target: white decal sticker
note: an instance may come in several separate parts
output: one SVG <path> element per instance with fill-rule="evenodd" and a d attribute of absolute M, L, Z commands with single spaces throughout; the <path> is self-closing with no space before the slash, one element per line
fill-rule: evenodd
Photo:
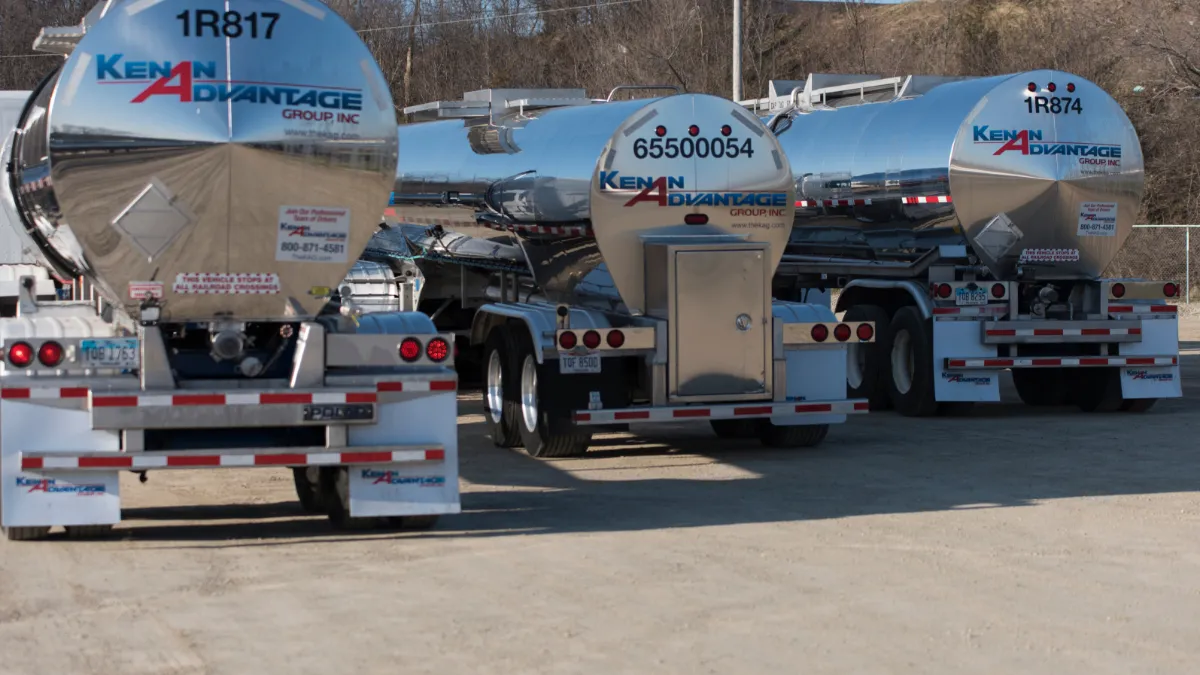
<path fill-rule="evenodd" d="M 163 282 L 155 281 L 130 281 L 128 285 L 128 294 L 131 299 L 138 300 L 153 298 L 160 299 L 163 297 L 164 287 Z"/>
<path fill-rule="evenodd" d="M 1117 229 L 1117 216 L 1118 204 L 1105 202 L 1082 202 L 1079 207 L 1077 235 L 1081 237 L 1086 236 L 1092 236 L 1115 237 Z"/>
<path fill-rule="evenodd" d="M 183 273 L 177 275 L 172 291 L 179 294 L 280 294 L 280 283 L 277 274 L 245 273 L 219 274 L 208 273 Z"/>
<path fill-rule="evenodd" d="M 350 216 L 349 209 L 341 207 L 280 206 L 279 213 L 276 260 L 292 262 L 346 263 L 348 259 Z"/>
<path fill-rule="evenodd" d="M 1079 249 L 1059 249 L 1037 248 L 1035 249 L 1023 249 L 1020 255 L 1019 262 L 1042 262 L 1046 263 L 1055 262 L 1077 262 L 1079 259 Z"/>

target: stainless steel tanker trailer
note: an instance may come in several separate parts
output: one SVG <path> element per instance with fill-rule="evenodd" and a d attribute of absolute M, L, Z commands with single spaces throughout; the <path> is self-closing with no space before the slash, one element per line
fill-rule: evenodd
<path fill-rule="evenodd" d="M 595 426 L 667 421 L 708 421 L 720 435 L 755 437 L 770 446 L 812 446 L 824 439 L 829 425 L 866 410 L 867 402 L 845 398 L 846 345 L 874 340 L 871 322 L 838 323 L 828 307 L 772 300 L 769 286 L 792 223 L 794 188 L 791 174 L 776 141 L 761 122 L 730 101 L 706 95 L 680 94 L 621 101 L 588 99 L 583 90 L 486 90 L 467 93 L 461 101 L 436 102 L 405 109 L 419 121 L 401 127 L 399 168 L 389 213 L 393 228 L 377 236 L 365 255 L 369 262 L 415 261 L 424 277 L 419 301 L 446 329 L 464 332 L 466 345 L 480 348 L 487 412 L 494 443 L 544 457 L 585 453 Z"/>
<path fill-rule="evenodd" d="M 773 81 L 769 98 L 742 103 L 762 115 L 786 154 L 796 181 L 795 223 L 775 281 L 782 298 L 814 289 L 840 289 L 835 310 L 849 321 L 873 320 L 881 337 L 870 345 L 855 346 L 847 384 L 851 395 L 870 398 L 873 408 L 893 406 L 904 415 L 927 415 L 999 399 L 1000 372 L 1010 369 L 1019 396 L 1029 405 L 1075 404 L 1085 410 L 1145 411 L 1158 399 L 1181 396 L 1176 307 L 1179 283 L 1101 277 L 1131 231 L 1143 191 L 1143 160 L 1137 135 L 1118 103 L 1094 84 L 1068 72 L 1041 70 L 1011 75 L 977 78 L 847 76 L 814 74 L 801 81 Z"/>
<path fill-rule="evenodd" d="M 439 514 L 458 512 L 456 388 L 451 335 L 440 335 L 428 317 L 417 312 L 360 312 L 349 299 L 329 301 L 375 230 L 394 179 L 397 151 L 395 112 L 385 81 L 366 47 L 342 19 L 317 0 L 164 3 L 101 1 L 78 27 L 43 29 L 34 47 L 66 58 L 31 94 L 5 147 L 4 201 L 30 246 L 60 280 L 82 279 L 104 303 L 38 300 L 32 275 L 22 278 L 16 316 L 0 318 L 0 524 L 9 539 L 42 538 L 59 525 L 70 535 L 97 535 L 121 520 L 121 472 L 242 467 L 292 468 L 302 506 L 343 526 L 430 527 Z"/>

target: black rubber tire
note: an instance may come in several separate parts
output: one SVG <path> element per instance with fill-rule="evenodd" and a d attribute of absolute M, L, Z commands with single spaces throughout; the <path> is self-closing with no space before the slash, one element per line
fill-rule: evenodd
<path fill-rule="evenodd" d="M 327 507 L 323 500 L 323 494 L 315 483 L 307 475 L 309 467 L 292 467 L 293 480 L 299 503 L 303 511 L 310 514 L 327 514 Z"/>
<path fill-rule="evenodd" d="M 847 381 L 847 397 L 858 399 L 865 398 L 869 400 L 870 410 L 886 410 L 892 407 L 889 391 L 890 373 L 889 353 L 884 349 L 885 344 L 881 337 L 886 334 L 890 319 L 888 313 L 881 307 L 874 305 L 856 305 L 849 308 L 842 317 L 844 322 L 856 322 L 867 321 L 874 322 L 876 342 L 854 345 L 854 349 L 865 350 L 865 363 L 862 368 L 863 376 L 859 387 L 853 387 Z"/>
<path fill-rule="evenodd" d="M 326 504 L 328 517 L 331 524 L 335 529 L 357 531 L 375 528 L 387 524 L 387 519 L 375 517 L 351 517 L 348 498 L 348 485 L 343 485 L 344 491 L 339 490 L 339 482 L 344 477 L 348 483 L 348 467 L 332 466 L 334 467 L 321 467 L 319 471 L 319 488 L 321 492 L 321 501 Z"/>
<path fill-rule="evenodd" d="M 436 526 L 440 517 L 437 515 L 418 515 L 412 516 L 391 517 L 388 520 L 389 525 L 398 529 L 409 531 L 426 531 L 431 529 Z"/>
<path fill-rule="evenodd" d="M 965 417 L 970 415 L 974 409 L 975 402 L 969 401 L 954 401 L 952 402 L 944 402 L 938 403 L 937 415 L 951 417 Z"/>
<path fill-rule="evenodd" d="M 40 526 L 35 527 L 16 527 L 2 528 L 6 539 L 10 541 L 32 541 L 44 539 L 48 537 L 51 529 L 50 527 Z"/>
<path fill-rule="evenodd" d="M 769 420 L 761 420 L 758 426 L 758 436 L 763 446 L 774 448 L 805 448 L 814 447 L 820 444 L 828 434 L 829 424 L 813 425 L 781 426 L 772 424 Z"/>
<path fill-rule="evenodd" d="M 758 434 L 758 427 L 757 420 L 751 419 L 715 419 L 710 421 L 713 430 L 718 437 L 724 439 L 744 439 L 755 438 Z"/>
<path fill-rule="evenodd" d="M 523 405 L 517 409 L 517 423 L 525 450 L 530 456 L 538 458 L 561 458 L 582 456 L 586 453 L 592 437 L 592 430 L 576 425 L 571 419 L 549 414 L 539 404 L 536 417 L 537 421 L 536 428 L 531 429 L 525 421 Z M 548 398 L 545 385 L 546 379 L 542 375 L 548 364 L 536 364 L 532 340 L 528 333 L 523 332 L 514 339 L 517 344 L 514 372 L 522 379 L 526 360 L 533 359 L 537 374 L 537 398 L 539 402 Z M 518 378 L 518 401 L 523 386 Z"/>
<path fill-rule="evenodd" d="M 935 397 L 932 361 L 933 357 L 931 321 L 923 318 L 915 307 L 907 306 L 899 309 L 889 323 L 885 344 L 889 373 L 887 379 L 889 395 L 895 410 L 904 416 L 911 417 L 931 416 L 938 412 L 938 405 Z M 895 359 L 893 352 L 898 336 L 908 333 L 913 362 L 913 373 L 908 391 L 902 393 L 890 373 Z"/>
<path fill-rule="evenodd" d="M 1036 407 L 1065 405 L 1069 403 L 1071 380 L 1068 372 L 1062 368 L 1032 369 L 1016 368 L 1011 371 L 1014 385 L 1020 398 L 1026 405 Z"/>
<path fill-rule="evenodd" d="M 66 526 L 65 529 L 67 538 L 75 540 L 97 539 L 106 537 L 110 535 L 114 529 L 114 525 L 109 524 L 103 525 L 88 525 Z"/>
<path fill-rule="evenodd" d="M 1121 393 L 1121 384 L 1119 370 L 1114 368 L 1082 368 L 1076 371 L 1072 383 L 1072 399 L 1083 412 L 1106 413 L 1120 410 L 1124 402 Z"/>
<path fill-rule="evenodd" d="M 1150 410 L 1156 403 L 1159 400 L 1155 398 L 1144 398 L 1140 399 L 1124 399 L 1120 407 L 1121 412 L 1144 413 Z"/>
<path fill-rule="evenodd" d="M 520 446 L 522 442 L 519 426 L 519 374 L 515 372 L 514 366 L 516 347 L 510 326 L 502 325 L 492 329 L 486 341 L 484 349 L 483 364 L 481 369 L 484 394 L 485 417 L 487 421 L 489 435 L 495 445 L 502 448 L 514 448 Z M 501 414 L 499 419 L 493 419 L 493 414 L 487 401 L 488 391 L 488 371 L 493 353 L 497 353 L 501 368 Z"/>

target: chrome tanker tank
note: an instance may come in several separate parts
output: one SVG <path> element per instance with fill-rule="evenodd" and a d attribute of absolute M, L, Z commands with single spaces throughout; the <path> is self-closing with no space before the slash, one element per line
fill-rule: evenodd
<path fill-rule="evenodd" d="M 147 304 L 157 305 L 162 320 L 265 320 L 316 315 L 371 238 L 386 203 L 396 164 L 396 119 L 387 84 L 362 40 L 339 16 L 317 0 L 228 3 L 224 0 L 194 0 L 188 3 L 105 0 L 95 7 L 80 27 L 44 29 L 34 48 L 66 55 L 65 62 L 37 87 L 24 110 L 13 142 L 9 185 L 26 229 L 63 277 L 87 276 L 107 299 L 135 316 Z"/>
<path fill-rule="evenodd" d="M 400 158 L 390 213 L 422 256 L 458 260 L 468 265 L 525 263 L 544 297 L 559 302 L 579 302 L 583 296 L 607 299 L 612 308 L 638 313 L 644 310 L 642 236 L 659 233 L 668 236 L 736 233 L 771 244 L 772 271 L 782 255 L 792 219 L 793 181 L 777 141 L 760 121 L 732 101 L 708 95 L 681 94 L 616 102 L 588 99 L 583 90 L 485 90 L 466 94 L 463 100 L 433 103 L 406 109 L 421 121 L 399 127 Z"/>
<path fill-rule="evenodd" d="M 1098 277 L 1117 254 L 1132 228 L 1143 192 L 1143 159 L 1136 131 L 1117 102 L 1095 84 L 1072 74 L 1051 69 L 981 78 L 899 77 L 812 75 L 805 81 L 773 81 L 771 98 L 745 103 L 759 111 L 777 134 L 797 182 L 796 221 L 788 259 L 811 262 L 823 259 L 889 261 L 913 260 L 939 244 L 967 244 L 997 278 L 1086 279 Z"/>

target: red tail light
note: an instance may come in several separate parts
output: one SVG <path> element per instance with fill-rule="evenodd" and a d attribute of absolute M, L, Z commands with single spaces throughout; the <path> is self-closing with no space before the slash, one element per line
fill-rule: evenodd
<path fill-rule="evenodd" d="M 1123 297 L 1125 293 L 1125 289 L 1124 285 L 1120 283 L 1115 283 L 1111 288 L 1111 292 L 1114 297 L 1119 298 Z"/>
<path fill-rule="evenodd" d="M 655 132 L 658 137 L 662 137 L 667 134 L 667 130 L 665 126 L 656 126 Z"/>
<path fill-rule="evenodd" d="M 607 334 L 606 339 L 608 346 L 615 349 L 622 347 L 625 341 L 625 337 L 622 331 L 618 330 L 612 330 Z"/>
<path fill-rule="evenodd" d="M 1068 83 L 1067 87 L 1067 91 L 1072 93 L 1074 92 L 1076 87 L 1073 83 Z"/>
<path fill-rule="evenodd" d="M 577 345 L 577 337 L 574 332 L 567 331 L 559 335 L 559 345 L 562 350 L 571 350 Z"/>
<path fill-rule="evenodd" d="M 1027 85 L 1028 92 L 1036 92 L 1037 90 L 1037 86 L 1035 83 L 1031 82 Z"/>
<path fill-rule="evenodd" d="M 845 324 L 838 324 L 834 330 L 834 336 L 839 341 L 845 341 L 849 339 L 852 333 L 852 332 L 849 326 Z"/>
<path fill-rule="evenodd" d="M 589 349 L 595 349 L 599 347 L 601 343 L 601 336 L 596 330 L 587 330 L 583 336 L 583 344 Z"/>
<path fill-rule="evenodd" d="M 1047 90 L 1050 92 L 1054 92 L 1056 91 L 1056 87 L 1055 83 L 1051 82 L 1047 84 Z"/>
<path fill-rule="evenodd" d="M 63 360 L 64 354 L 64 349 L 59 343 L 50 341 L 42 344 L 38 351 L 38 359 L 44 366 L 51 367 L 57 366 Z"/>
<path fill-rule="evenodd" d="M 1005 285 L 1001 283 L 995 283 L 991 288 L 991 293 L 994 298 L 1001 298 L 1005 295 L 1006 289 Z"/>
<path fill-rule="evenodd" d="M 827 327 L 822 324 L 817 324 L 811 330 L 811 335 L 814 340 L 818 342 L 824 342 L 828 337 L 829 332 Z"/>
<path fill-rule="evenodd" d="M 440 362 L 445 360 L 449 354 L 449 346 L 447 342 L 441 338 L 433 338 L 426 346 L 425 352 L 428 358 L 435 362 Z"/>
<path fill-rule="evenodd" d="M 946 283 L 941 283 L 937 288 L 937 295 L 941 298 L 945 299 L 950 297 L 953 289 L 950 285 Z"/>
<path fill-rule="evenodd" d="M 860 324 L 856 330 L 856 334 L 859 340 L 864 340 L 862 341 L 870 340 L 874 334 L 874 329 L 872 325 L 868 324 Z"/>
<path fill-rule="evenodd" d="M 707 224 L 709 219 L 706 214 L 696 214 L 686 214 L 684 218 L 685 224 L 692 225 L 700 225 Z"/>
<path fill-rule="evenodd" d="M 1169 282 L 1164 284 L 1163 289 L 1164 295 L 1169 298 L 1176 297 L 1179 293 L 1179 287 L 1173 283 Z"/>
<path fill-rule="evenodd" d="M 420 357 L 422 350 L 420 341 L 411 337 L 403 340 L 400 345 L 399 350 L 400 357 L 407 362 L 411 362 L 416 361 Z"/>
<path fill-rule="evenodd" d="M 22 342 L 18 342 L 9 347 L 8 354 L 8 359 L 9 363 L 17 367 L 23 368 L 28 366 L 32 363 L 34 356 L 34 350 L 29 344 Z"/>
<path fill-rule="evenodd" d="M 696 125 L 690 125 L 688 131 L 689 135 L 695 137 L 700 133 L 700 128 Z"/>
<path fill-rule="evenodd" d="M 732 129 L 730 125 L 723 125 L 720 130 L 721 136 L 730 136 L 732 132 Z"/>

